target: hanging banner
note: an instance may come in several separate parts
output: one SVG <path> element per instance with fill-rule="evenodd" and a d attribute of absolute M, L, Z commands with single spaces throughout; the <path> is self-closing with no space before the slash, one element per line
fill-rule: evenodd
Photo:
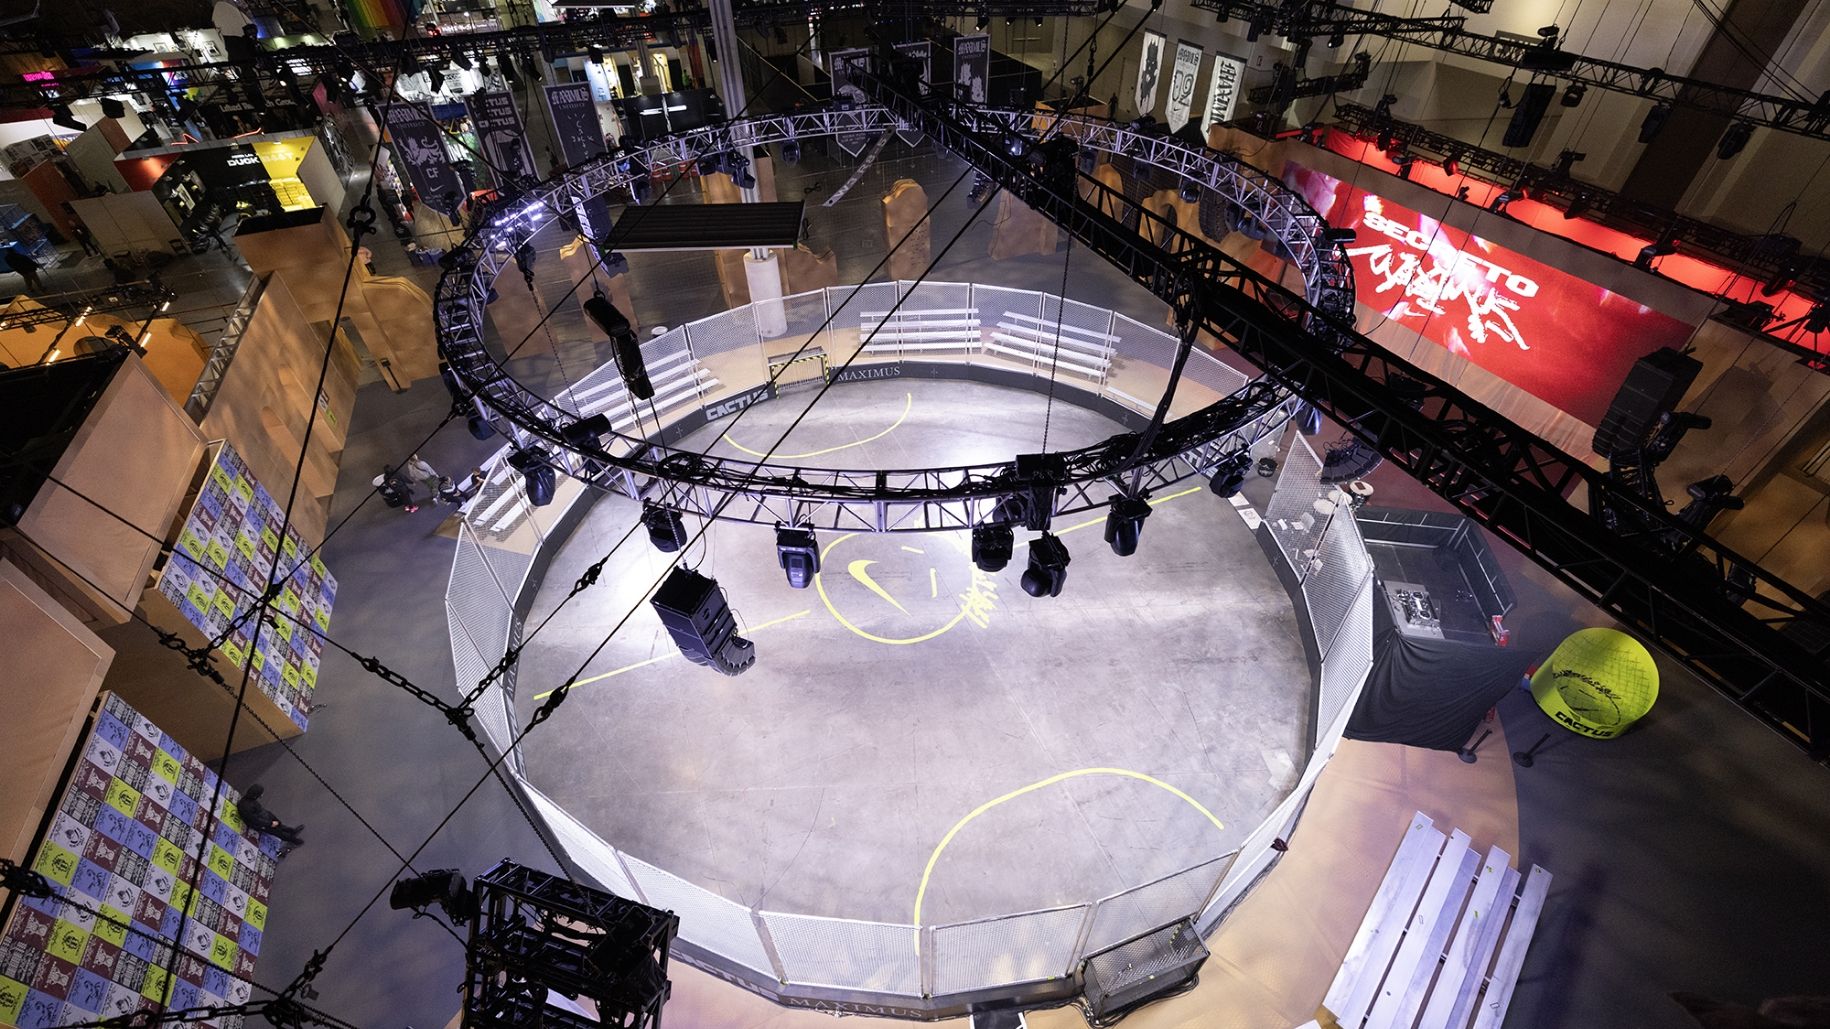
<path fill-rule="evenodd" d="M 1135 107 L 1140 117 L 1153 115 L 1163 71 L 1163 53 L 1167 37 L 1153 31 L 1146 31 L 1143 42 L 1134 94 Z"/>
<path fill-rule="evenodd" d="M 857 107 L 863 107 L 869 100 L 860 88 L 852 82 L 853 69 L 862 70 L 870 52 L 862 47 L 832 51 L 828 54 L 833 99 L 847 98 Z M 852 156 L 858 156 L 871 138 L 872 134 L 864 131 L 838 132 L 834 138 L 838 146 Z"/>
<path fill-rule="evenodd" d="M 985 104 L 988 99 L 990 64 L 990 50 L 989 35 L 961 35 L 954 40 L 954 78 L 955 94 L 960 101 L 975 104 Z"/>
<path fill-rule="evenodd" d="M 1203 135 L 1215 124 L 1229 121 L 1233 118 L 1237 102 L 1241 80 L 1246 66 L 1243 60 L 1216 52 L 1202 124 Z"/>
<path fill-rule="evenodd" d="M 895 48 L 898 53 L 915 61 L 919 67 L 918 78 L 921 96 L 931 95 L 933 85 L 932 68 L 932 44 L 929 40 L 920 42 L 896 44 Z M 922 134 L 911 126 L 899 121 L 897 131 L 898 136 L 909 146 L 916 146 L 921 140 Z"/>
<path fill-rule="evenodd" d="M 531 181 L 538 178 L 524 128 L 512 95 L 504 91 L 479 91 L 466 98 L 467 109 L 483 155 L 498 178 L 497 187 L 508 191 L 524 181 Z"/>
<path fill-rule="evenodd" d="M 1178 40 L 1165 115 L 1165 120 L 1172 133 L 1181 130 L 1189 121 L 1192 107 L 1196 81 L 1202 58 L 1202 48 L 1188 42 Z"/>
<path fill-rule="evenodd" d="M 456 171 L 451 165 L 442 141 L 443 129 L 414 106 L 407 104 L 391 104 L 384 109 L 389 134 L 396 154 L 421 202 L 453 218 L 465 198 L 462 183 Z"/>
<path fill-rule="evenodd" d="M 606 148 L 589 82 L 550 83 L 544 87 L 558 160 L 566 167 L 575 167 L 604 152 Z M 596 194 L 579 206 L 577 213 L 581 233 L 588 240 L 595 240 L 611 226 L 607 200 L 603 194 Z"/>
<path fill-rule="evenodd" d="M 559 159 L 566 167 L 574 167 L 605 151 L 604 141 L 588 82 L 546 84 L 544 88 Z"/>

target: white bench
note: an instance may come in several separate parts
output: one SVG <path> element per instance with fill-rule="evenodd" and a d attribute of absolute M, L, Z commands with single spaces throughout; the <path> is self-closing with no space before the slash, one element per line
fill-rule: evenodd
<path fill-rule="evenodd" d="M 860 315 L 860 339 L 868 341 L 863 349 L 880 353 L 892 349 L 934 350 L 976 348 L 980 340 L 980 324 L 976 309 L 935 309 L 919 311 L 865 312 Z"/>
<path fill-rule="evenodd" d="M 1082 328 L 1062 322 L 1059 326 L 1065 340 L 1070 337 L 1096 342 L 1108 351 L 1120 341 L 1118 336 Z M 1025 323 L 1052 338 L 1057 328 L 1056 323 L 1039 317 L 1012 312 L 1005 316 L 1010 320 L 1020 323 Z"/>
<path fill-rule="evenodd" d="M 1533 865 L 1520 890 L 1520 875 L 1505 852 L 1493 846 L 1483 856 L 1471 846 L 1469 837 L 1458 829 L 1446 837 L 1420 812 L 1412 820 L 1312 1024 L 1327 1029 L 1500 1029 L 1551 881 L 1551 874 Z"/>

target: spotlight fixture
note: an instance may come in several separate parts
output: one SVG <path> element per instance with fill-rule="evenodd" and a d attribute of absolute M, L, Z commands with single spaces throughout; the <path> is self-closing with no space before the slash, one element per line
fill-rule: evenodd
<path fill-rule="evenodd" d="M 650 602 L 684 656 L 694 663 L 711 668 L 727 676 L 739 675 L 755 662 L 754 643 L 737 635 L 735 619 L 716 580 L 690 569 L 675 567 Z"/>
<path fill-rule="evenodd" d="M 1118 494 L 1112 497 L 1104 531 L 1105 540 L 1117 556 L 1124 557 L 1132 556 L 1136 552 L 1144 521 L 1153 511 L 1146 495 L 1131 496 Z"/>
<path fill-rule="evenodd" d="M 1568 108 L 1574 108 L 1580 105 L 1586 93 L 1586 86 L 1582 83 L 1572 83 L 1566 87 L 1560 101 L 1562 106 Z"/>
<path fill-rule="evenodd" d="M 589 62 L 596 65 L 602 66 L 604 62 L 604 52 L 600 47 L 594 46 L 589 46 L 587 53 Z"/>
<path fill-rule="evenodd" d="M 1021 577 L 1021 586 L 1027 594 L 1033 597 L 1058 597 L 1064 588 L 1070 556 L 1068 550 L 1056 535 L 1046 532 L 1029 542 L 1028 567 Z"/>
<path fill-rule="evenodd" d="M 556 476 L 554 468 L 547 461 L 545 453 L 534 449 L 517 449 L 511 451 L 507 459 L 510 466 L 522 473 L 529 501 L 534 507 L 549 505 L 554 498 L 556 487 Z"/>
<path fill-rule="evenodd" d="M 1642 270 L 1652 271 L 1652 262 L 1655 258 L 1672 254 L 1677 251 L 1676 241 L 1667 236 L 1662 236 L 1658 240 L 1645 246 L 1639 253 L 1634 262 L 1634 266 Z"/>
<path fill-rule="evenodd" d="M 486 441 L 493 437 L 495 433 L 493 425 L 480 413 L 473 413 L 467 416 L 466 425 L 469 434 L 478 441 Z"/>
<path fill-rule="evenodd" d="M 1325 239 L 1329 245 L 1349 245 L 1357 240 L 1357 231 L 1350 227 L 1330 227 L 1324 233 Z"/>
<path fill-rule="evenodd" d="M 1224 499 L 1229 499 L 1237 495 L 1242 488 L 1247 478 L 1250 465 L 1250 458 L 1248 453 L 1241 451 L 1220 462 L 1210 480 L 1210 490 L 1216 495 Z"/>
<path fill-rule="evenodd" d="M 52 116 L 51 120 L 53 124 L 77 132 L 87 131 L 88 125 L 74 117 L 69 106 L 65 104 L 59 103 L 51 106 Z"/>
<path fill-rule="evenodd" d="M 653 546 L 662 553 L 676 553 L 686 545 L 688 538 L 681 512 L 652 501 L 644 501 L 641 519 Z"/>
<path fill-rule="evenodd" d="M 1013 158 L 1021 158 L 1028 152 L 1028 141 L 1021 134 L 1013 132 L 1007 139 L 1006 144 L 1007 153 Z"/>
<path fill-rule="evenodd" d="M 1331 49 L 1337 49 L 1344 45 L 1344 32 L 1337 30 L 1328 35 L 1326 43 L 1327 47 Z"/>
<path fill-rule="evenodd" d="M 518 269 L 527 281 L 531 290 L 533 283 L 533 270 L 537 253 L 531 242 L 524 242 L 514 250 L 513 258 Z"/>
<path fill-rule="evenodd" d="M 647 373 L 638 337 L 627 319 L 601 291 L 597 290 L 582 305 L 585 312 L 609 338 L 613 345 L 613 357 L 629 393 L 637 399 L 646 400 L 654 397 L 654 388 Z"/>
<path fill-rule="evenodd" d="M 441 92 L 446 78 L 439 66 L 434 65 L 426 68 L 430 92 L 436 93 Z"/>
<path fill-rule="evenodd" d="M 1395 163 L 1398 176 L 1403 179 L 1409 180 L 1412 172 L 1412 167 L 1416 160 L 1414 155 L 1404 151 L 1400 151 L 1394 155 L 1388 155 Z"/>
<path fill-rule="evenodd" d="M 778 526 L 776 533 L 776 546 L 779 566 L 785 571 L 789 585 L 795 589 L 805 589 L 813 582 L 813 578 L 820 570 L 820 555 L 813 530 L 809 527 Z"/>
<path fill-rule="evenodd" d="M 1563 213 L 1563 218 L 1567 220 L 1575 219 L 1592 210 L 1593 204 L 1589 195 L 1585 193 L 1577 193 Z"/>
<path fill-rule="evenodd" d="M 787 165 L 794 165 L 799 163 L 802 155 L 800 142 L 793 137 L 780 143 L 780 154 L 782 162 Z"/>
<path fill-rule="evenodd" d="M 1201 193 L 1201 184 L 1193 179 L 1184 179 L 1179 186 L 1178 195 L 1181 200 L 1186 203 L 1195 203 L 1199 201 Z"/>
<path fill-rule="evenodd" d="M 1489 210 L 1495 213 L 1505 215 L 1507 206 L 1514 200 L 1519 198 L 1517 193 L 1512 189 L 1507 189 L 1496 195 L 1489 205 Z"/>
<path fill-rule="evenodd" d="M 1672 105 L 1665 103 L 1658 103 L 1653 106 L 1644 117 L 1638 132 L 1638 141 L 1643 144 L 1650 143 L 1661 131 L 1672 112 Z"/>
<path fill-rule="evenodd" d="M 1744 149 L 1751 137 L 1753 130 L 1753 123 L 1745 121 L 1735 121 L 1724 133 L 1718 142 L 1717 151 L 1718 158 L 1724 160 L 1731 159 Z"/>
<path fill-rule="evenodd" d="M 505 83 L 511 87 L 518 85 L 519 78 L 512 55 L 506 51 L 497 56 L 497 67 Z"/>
<path fill-rule="evenodd" d="M 559 434 L 568 444 L 574 447 L 595 446 L 602 437 L 610 433 L 612 426 L 607 414 L 600 413 L 562 426 Z"/>
<path fill-rule="evenodd" d="M 104 117 L 118 119 L 125 117 L 127 107 L 121 101 L 112 97 L 103 97 L 99 99 L 99 108 Z"/>
<path fill-rule="evenodd" d="M 1452 154 L 1443 158 L 1442 163 L 1442 167 L 1445 173 L 1450 176 L 1457 176 L 1460 172 L 1460 168 L 1458 155 Z"/>
<path fill-rule="evenodd" d="M 389 905 L 392 910 L 412 910 L 416 917 L 427 914 L 426 909 L 434 904 L 440 906 L 453 923 L 467 923 L 476 911 L 476 899 L 464 876 L 455 869 L 439 869 L 397 881 L 390 892 Z"/>
<path fill-rule="evenodd" d="M 1006 567 L 1014 552 L 1014 531 L 1008 523 L 988 522 L 973 526 L 971 540 L 971 556 L 976 568 L 987 573 L 1000 571 Z"/>
<path fill-rule="evenodd" d="M 1035 27 L 1042 27 L 1044 23 L 1043 16 L 1037 15 L 1034 20 Z"/>
<path fill-rule="evenodd" d="M 1588 155 L 1584 152 L 1574 150 L 1569 148 L 1561 149 L 1551 171 L 1554 176 L 1567 178 L 1571 173 L 1574 163 L 1584 160 Z"/>
<path fill-rule="evenodd" d="M 982 10 L 976 21 L 976 29 L 980 31 L 984 31 L 988 29 L 990 22 L 989 16 L 985 13 Z"/>

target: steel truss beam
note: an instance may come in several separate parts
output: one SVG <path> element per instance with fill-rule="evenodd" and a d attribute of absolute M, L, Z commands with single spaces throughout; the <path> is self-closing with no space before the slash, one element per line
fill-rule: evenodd
<path fill-rule="evenodd" d="M 866 90 L 940 145 L 959 155 L 1263 370 L 1267 376 L 1326 412 L 1406 472 L 1529 557 L 1579 594 L 1651 640 L 1822 763 L 1830 760 L 1830 608 L 1608 480 L 1606 475 L 1561 452 L 1435 377 L 1393 356 L 1352 329 L 1352 323 L 1265 279 L 1208 244 L 1158 220 L 1157 232 L 1180 235 L 1174 247 L 1159 247 L 1109 214 L 1128 202 L 1093 182 L 1100 203 L 1088 203 L 1071 187 L 1050 186 L 1036 170 L 1007 156 L 1004 122 L 942 99 L 914 100 L 866 78 Z M 1593 509 L 1635 512 L 1614 531 L 1566 498 L 1582 492 Z M 1751 575 L 1752 587 L 1731 585 L 1730 572 Z"/>
<path fill-rule="evenodd" d="M 1454 159 L 1497 183 L 1529 185 L 1534 195 L 1554 195 L 1569 203 L 1581 202 L 1598 220 L 1640 232 L 1653 239 L 1663 236 L 1739 266 L 1744 273 L 1766 280 L 1778 275 L 1795 278 L 1799 287 L 1815 299 L 1830 299 L 1830 262 L 1820 257 L 1802 258 L 1797 240 L 1782 237 L 1745 235 L 1625 198 L 1614 192 L 1557 175 L 1553 171 L 1379 114 L 1376 110 L 1348 102 L 1336 102 L 1334 117 L 1340 128 L 1368 141 L 1383 135 L 1412 154 Z M 1822 359 L 1808 348 L 1775 340 L 1809 358 Z"/>
<path fill-rule="evenodd" d="M 1463 16 L 1414 19 L 1356 9 L 1324 0 L 1305 0 L 1295 3 L 1268 3 L 1257 0 L 1192 0 L 1195 7 L 1254 22 L 1293 41 L 1326 37 L 1334 33 L 1374 35 L 1516 68 L 1527 68 L 1550 52 L 1541 46 L 1465 31 Z M 1718 114 L 1789 133 L 1830 141 L 1830 92 L 1813 101 L 1756 92 L 1586 56 L 1561 52 L 1569 67 L 1545 72 L 1554 78 Z"/>
<path fill-rule="evenodd" d="M 97 289 L 31 298 L 40 306 L 0 313 L 0 329 L 72 322 L 78 317 L 99 315 L 135 308 L 151 309 L 176 297 L 172 290 L 155 281 L 148 280 Z"/>
<path fill-rule="evenodd" d="M 519 448 L 537 449 L 566 473 L 628 496 L 652 499 L 703 517 L 873 532 L 952 530 L 983 522 L 1002 498 L 1043 487 L 1054 495 L 1056 515 L 1104 507 L 1114 490 L 1155 490 L 1195 475 L 1207 475 L 1283 423 L 1294 409 L 1285 388 L 1260 380 L 1201 410 L 1165 425 L 1144 454 L 1135 454 L 1139 437 L 1129 433 L 1059 456 L 1063 473 L 1042 482 L 1019 475 L 1013 462 L 893 472 L 803 467 L 705 456 L 614 432 L 593 447 L 568 444 L 560 430 L 578 417 L 523 388 L 504 371 L 484 346 L 484 308 L 491 283 L 513 260 L 513 253 L 550 219 L 594 196 L 625 188 L 633 176 L 689 164 L 706 152 L 849 132 L 886 132 L 908 127 L 880 106 L 746 119 L 681 134 L 634 151 L 596 160 L 501 204 L 453 253 L 453 266 L 440 280 L 435 303 L 440 353 L 481 415 Z M 1086 146 L 1121 153 L 1214 190 L 1276 240 L 1306 277 L 1306 300 L 1319 310 L 1352 312 L 1352 270 L 1341 247 L 1328 241 L 1324 222 L 1298 194 L 1258 170 L 1222 155 L 1139 134 L 1108 122 L 1069 117 L 1062 128 Z M 986 123 L 1029 131 L 1036 111 L 980 111 Z"/>

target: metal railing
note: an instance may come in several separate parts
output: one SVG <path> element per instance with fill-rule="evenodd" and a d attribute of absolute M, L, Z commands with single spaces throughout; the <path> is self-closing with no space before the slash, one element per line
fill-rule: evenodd
<path fill-rule="evenodd" d="M 1296 786 L 1239 848 L 1092 902 L 940 925 L 884 923 L 748 908 L 619 850 L 525 779 L 517 753 L 507 766 L 574 875 L 619 894 L 676 912 L 682 920 L 676 956 L 786 1005 L 921 1018 L 947 1017 L 991 998 L 1035 1002 L 1074 996 L 1084 959 L 1097 952 L 1188 917 L 1209 932 L 1277 855 L 1276 841 L 1290 833 L 1319 771 L 1331 755 L 1371 661 L 1371 567 L 1348 507 L 1319 527 L 1266 516 L 1260 527 L 1289 568 L 1298 620 L 1323 657 L 1310 688 L 1313 729 L 1307 762 Z M 486 488 L 465 507 L 446 599 L 458 688 L 467 689 L 499 661 L 539 585 L 539 553 L 564 534 L 561 521 L 586 493 L 573 483 L 548 507 L 531 507 L 504 448 L 486 467 Z M 778 350 L 820 327 L 825 312 L 855 287 L 836 287 L 784 298 L 791 336 L 765 340 L 743 308 L 681 326 L 643 345 L 647 359 L 694 366 L 650 429 L 673 440 L 707 423 L 767 378 L 766 346 Z M 1121 315 L 1069 305 L 1074 325 L 1114 338 L 1113 375 L 1058 394 L 1122 420 L 1144 420 L 1152 412 L 1177 345 L 1174 336 Z M 918 362 L 923 376 L 977 378 L 1047 390 L 1047 369 L 1024 365 L 963 340 L 949 350 L 863 355 L 850 368 L 861 379 L 886 377 Z M 1013 311 L 1058 318 L 1061 298 L 1039 292 L 960 284 L 925 284 L 904 311 L 974 309 L 983 331 Z M 1330 490 L 1318 483 L 1321 463 L 1299 437 L 1285 460 L 1268 512 L 1308 507 Z M 1198 349 L 1191 356 L 1176 401 L 1192 408 L 1243 386 L 1246 375 Z M 627 409 L 615 367 L 605 364 L 565 391 L 562 401 L 618 418 Z M 484 734 L 499 751 L 515 734 L 513 675 L 488 688 L 476 706 Z M 1281 409 L 1231 445 L 1246 447 L 1284 425 L 1288 409 Z M 833 351 L 855 324 L 827 326 L 811 342 Z M 891 298 L 909 293 L 907 284 L 891 282 L 864 286 Z M 882 311 L 883 307 L 855 301 L 851 310 Z"/>
<path fill-rule="evenodd" d="M 203 369 L 185 404 L 185 411 L 195 420 L 202 421 L 221 385 L 265 289 L 266 277 L 257 275 L 252 277 L 229 316 L 219 339 L 211 348 Z"/>

